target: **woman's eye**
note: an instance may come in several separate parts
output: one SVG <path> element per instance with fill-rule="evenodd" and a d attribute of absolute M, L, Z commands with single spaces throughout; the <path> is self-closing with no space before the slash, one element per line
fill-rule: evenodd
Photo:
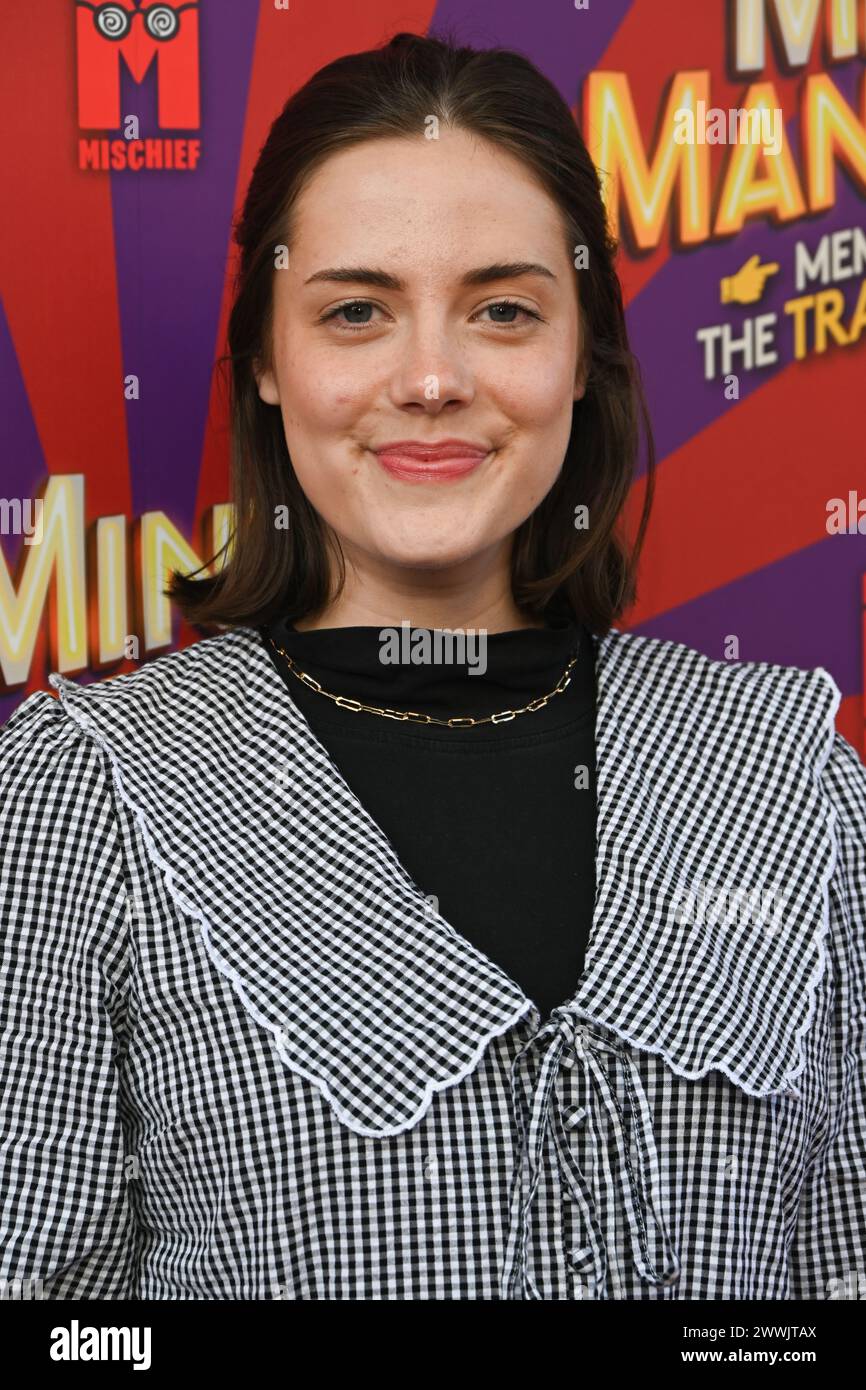
<path fill-rule="evenodd" d="M 484 306 L 480 312 L 484 313 L 489 311 L 494 312 L 504 311 L 504 317 L 495 317 L 489 321 L 505 328 L 518 327 L 528 319 L 532 320 L 541 321 L 541 315 L 513 301 L 503 300 Z M 515 316 L 524 315 L 522 321 Z"/>
<path fill-rule="evenodd" d="M 342 331 L 354 331 L 365 328 L 370 322 L 368 314 L 378 307 L 371 302 L 367 301 L 352 301 L 337 306 L 323 315 L 317 322 L 322 323 L 336 321 L 336 326 Z M 346 315 L 346 319 L 337 319 L 342 315 Z"/>

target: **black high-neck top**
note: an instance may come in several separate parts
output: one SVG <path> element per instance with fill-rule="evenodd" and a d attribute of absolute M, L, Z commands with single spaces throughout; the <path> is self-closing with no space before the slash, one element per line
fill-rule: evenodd
<path fill-rule="evenodd" d="M 291 697 L 349 785 L 389 841 L 400 863 L 425 895 L 433 895 L 441 917 L 506 971 L 538 1006 L 542 1019 L 575 993 L 591 928 L 595 890 L 595 672 L 592 636 L 582 624 L 568 623 L 486 634 L 486 671 L 471 673 L 479 650 L 468 647 L 466 664 L 385 664 L 380 627 L 361 626 L 300 631 L 282 620 L 259 631 Z M 520 707 L 554 689 L 574 652 L 579 656 L 567 687 L 542 708 L 499 723 L 452 729 L 399 721 L 339 707 L 301 682 L 271 645 L 270 638 L 327 691 L 379 706 L 437 716 L 483 715 Z"/>

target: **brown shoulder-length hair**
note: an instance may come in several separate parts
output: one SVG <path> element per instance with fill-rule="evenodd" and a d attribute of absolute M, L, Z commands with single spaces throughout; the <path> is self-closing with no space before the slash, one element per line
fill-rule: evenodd
<path fill-rule="evenodd" d="M 325 609 L 345 582 L 345 565 L 336 537 L 309 503 L 298 482 L 286 444 L 280 409 L 260 399 L 253 365 L 271 362 L 271 322 L 275 248 L 291 244 L 293 208 L 311 173 L 333 153 L 363 141 L 397 137 L 422 139 L 430 115 L 502 147 L 523 161 L 561 210 L 569 255 L 577 268 L 583 351 L 590 356 L 584 397 L 574 403 L 571 434 L 562 468 L 547 496 L 514 533 L 511 562 L 513 600 L 526 615 L 574 617 L 600 636 L 635 599 L 637 564 L 649 518 L 654 484 L 655 448 L 639 370 L 628 344 L 620 283 L 613 264 L 617 246 L 609 231 L 597 174 L 570 110 L 551 82 L 523 55 L 500 49 L 478 51 L 445 38 L 399 33 L 381 48 L 341 57 L 320 69 L 288 100 L 261 149 L 234 232 L 241 253 L 228 329 L 230 381 L 233 529 L 225 546 L 207 564 L 228 552 L 219 571 L 203 579 L 173 571 L 166 592 L 190 623 L 199 626 L 265 625 L 282 615 L 292 621 Z M 622 533 L 623 510 L 635 477 L 642 428 L 649 456 L 644 501 L 636 536 L 628 540 Z M 576 529 L 575 508 L 588 508 L 588 527 Z M 275 527 L 276 508 L 288 508 L 288 528 Z"/>

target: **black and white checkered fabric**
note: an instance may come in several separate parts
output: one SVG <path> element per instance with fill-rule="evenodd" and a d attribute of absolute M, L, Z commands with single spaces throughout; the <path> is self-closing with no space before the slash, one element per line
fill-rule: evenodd
<path fill-rule="evenodd" d="M 573 994 L 545 1020 L 515 982 L 445 921 L 413 882 L 296 707 L 253 628 L 236 628 L 86 688 L 60 676 L 21 704 L 0 733 L 0 1280 L 33 1281 L 51 1299 L 798 1299 L 847 1297 L 866 1272 L 866 767 L 833 725 L 840 692 L 825 670 L 712 660 L 682 644 L 613 630 L 596 641 L 598 806 L 596 904 L 585 968 Z"/>

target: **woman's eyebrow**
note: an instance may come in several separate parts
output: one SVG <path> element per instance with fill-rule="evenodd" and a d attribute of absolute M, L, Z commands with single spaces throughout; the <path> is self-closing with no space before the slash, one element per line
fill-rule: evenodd
<path fill-rule="evenodd" d="M 402 291 L 406 288 L 405 282 L 393 274 L 373 267 L 356 266 L 326 268 L 316 272 L 305 281 L 305 285 L 321 281 L 344 283 L 360 283 L 387 290 Z M 496 263 L 466 272 L 460 279 L 461 285 L 470 286 L 482 285 L 502 279 L 510 279 L 532 275 L 543 276 L 553 281 L 557 278 L 553 272 L 541 263 L 518 261 Z"/>

